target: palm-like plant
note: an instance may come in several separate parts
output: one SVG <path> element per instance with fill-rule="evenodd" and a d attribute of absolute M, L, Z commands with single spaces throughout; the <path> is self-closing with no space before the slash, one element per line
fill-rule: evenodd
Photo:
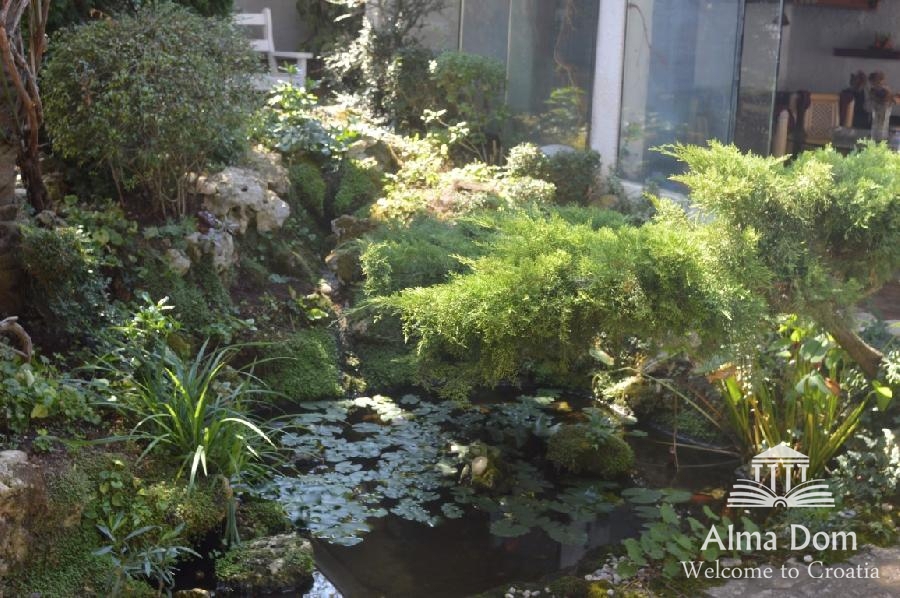
<path fill-rule="evenodd" d="M 138 419 L 129 438 L 148 441 L 141 457 L 158 452 L 166 453 L 180 461 L 178 476 L 188 473 L 191 486 L 201 470 L 204 475 L 221 474 L 232 480 L 243 476 L 262 473 L 270 467 L 265 457 L 277 449 L 268 435 L 248 412 L 252 395 L 266 392 L 251 385 L 258 380 L 249 372 L 225 369 L 235 350 L 232 346 L 208 351 L 205 342 L 195 357 L 187 361 L 170 352 L 166 353 L 163 365 L 141 382 L 137 382 L 132 397 L 122 405 Z M 226 371 L 235 373 L 229 381 Z"/>
<path fill-rule="evenodd" d="M 277 448 L 259 422 L 248 411 L 253 402 L 252 395 L 267 394 L 251 371 L 230 369 L 226 365 L 238 348 L 224 347 L 208 351 L 208 340 L 193 359 L 185 360 L 163 346 L 143 357 L 142 363 L 151 367 L 143 370 L 126 400 L 116 406 L 137 421 L 129 435 L 114 437 L 106 440 L 134 440 L 147 442 L 139 460 L 152 453 L 174 458 L 178 463 L 177 478 L 187 473 L 191 487 L 201 471 L 203 475 L 221 475 L 233 486 L 266 477 L 281 461 Z M 235 520 L 236 505 L 233 492 L 229 489 L 227 509 L 226 539 L 231 543 L 239 542 Z M 160 366 L 152 366 L 152 357 L 156 358 Z"/>

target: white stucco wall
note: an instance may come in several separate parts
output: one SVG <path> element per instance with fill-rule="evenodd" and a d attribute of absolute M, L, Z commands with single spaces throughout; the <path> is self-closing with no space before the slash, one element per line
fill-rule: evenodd
<path fill-rule="evenodd" d="M 782 55 L 782 72 L 779 78 L 779 87 L 783 90 L 803 89 L 815 92 L 837 92 L 846 87 L 851 73 L 861 69 L 867 73 L 877 70 L 885 71 L 889 85 L 896 90 L 900 88 L 900 60 L 887 60 L 835 57 L 832 52 L 835 47 L 865 48 L 873 44 L 876 32 L 894 33 L 895 44 L 900 48 L 900 0 L 883 0 L 876 11 L 847 10 L 798 5 L 790 13 L 789 37 L 786 54 Z"/>

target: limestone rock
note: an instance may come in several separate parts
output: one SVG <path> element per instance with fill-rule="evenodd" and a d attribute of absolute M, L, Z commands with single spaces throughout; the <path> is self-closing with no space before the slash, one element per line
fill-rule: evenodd
<path fill-rule="evenodd" d="M 233 237 L 226 231 L 211 229 L 205 233 L 193 232 L 187 236 L 188 250 L 193 260 L 198 261 L 202 255 L 211 253 L 216 271 L 220 273 L 225 272 L 237 264 L 238 260 Z"/>
<path fill-rule="evenodd" d="M 247 154 L 247 162 L 249 166 L 260 174 L 263 181 L 265 181 L 267 188 L 282 197 L 286 196 L 290 191 L 290 182 L 287 169 L 284 165 L 280 153 L 270 151 L 261 145 L 257 145 Z"/>
<path fill-rule="evenodd" d="M 17 450 L 0 451 L 0 579 L 12 568 L 27 559 L 31 537 L 29 530 L 34 528 L 35 521 L 42 515 L 46 505 L 46 496 L 42 478 L 28 462 L 28 454 Z"/>
<path fill-rule="evenodd" d="M 169 248 L 164 255 L 170 269 L 179 276 L 185 275 L 189 270 L 191 266 L 191 261 L 181 250 L 174 248 Z"/>
<path fill-rule="evenodd" d="M 295 534 L 283 534 L 259 539 L 241 545 L 232 549 L 216 562 L 216 574 L 218 581 L 216 596 L 302 595 L 312 584 L 313 556 L 309 541 Z"/>
<path fill-rule="evenodd" d="M 203 207 L 225 222 L 227 226 L 244 234 L 252 222 L 260 233 L 279 229 L 290 214 L 290 207 L 276 193 L 269 189 L 265 176 L 256 170 L 233 167 L 229 167 L 224 170 L 208 177 L 199 177 L 194 183 L 194 191 L 203 196 Z"/>

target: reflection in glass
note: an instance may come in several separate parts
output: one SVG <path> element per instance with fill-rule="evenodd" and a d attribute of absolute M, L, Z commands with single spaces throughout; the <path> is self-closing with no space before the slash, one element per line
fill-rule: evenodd
<path fill-rule="evenodd" d="M 587 146 L 591 86 L 593 82 L 594 52 L 599 3 L 595 0 L 462 0 L 461 50 L 492 57 L 504 62 L 507 68 L 507 97 L 509 105 L 520 117 L 522 137 L 541 144 L 558 143 L 582 148 Z"/>
<path fill-rule="evenodd" d="M 651 149 L 663 144 L 678 142 L 701 144 L 713 138 L 727 142 L 731 141 L 732 120 L 734 112 L 736 55 L 742 1 L 736 0 L 628 0 L 619 159 L 622 174 L 626 179 L 667 184 L 668 177 L 681 169 L 678 162 Z"/>

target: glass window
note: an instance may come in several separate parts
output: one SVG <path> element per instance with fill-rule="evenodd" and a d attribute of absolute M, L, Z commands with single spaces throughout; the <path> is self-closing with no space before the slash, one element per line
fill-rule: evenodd
<path fill-rule="evenodd" d="M 735 89 L 741 0 L 629 0 L 627 9 L 620 137 L 619 164 L 624 178 L 637 181 L 653 181 L 668 186 L 668 176 L 680 170 L 679 163 L 652 150 L 659 145 L 677 142 L 701 144 L 713 138 L 730 143 L 736 97 Z"/>
<path fill-rule="evenodd" d="M 462 0 L 461 50 L 495 58 L 507 66 L 507 99 L 511 108 L 520 115 L 523 137 L 542 144 L 559 143 L 579 147 L 587 146 L 589 117 L 599 3 L 595 0 Z"/>

